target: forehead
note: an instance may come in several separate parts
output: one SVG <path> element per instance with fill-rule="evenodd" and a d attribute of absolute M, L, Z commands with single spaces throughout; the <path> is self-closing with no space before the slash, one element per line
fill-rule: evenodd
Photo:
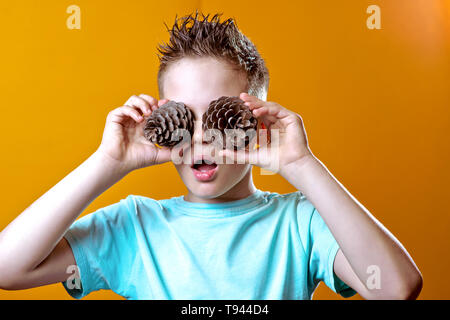
<path fill-rule="evenodd" d="M 164 77 L 164 98 L 184 103 L 196 112 L 203 113 L 208 107 L 210 102 L 222 96 L 238 96 L 241 92 L 245 92 L 247 81 L 244 71 L 239 72 L 232 68 L 231 64 L 209 57 L 194 57 L 190 58 L 184 58 L 169 67 Z"/>

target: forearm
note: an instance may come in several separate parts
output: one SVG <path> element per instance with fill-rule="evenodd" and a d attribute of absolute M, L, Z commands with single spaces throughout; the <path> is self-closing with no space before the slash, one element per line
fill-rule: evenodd
<path fill-rule="evenodd" d="M 394 286 L 403 285 L 409 275 L 417 275 L 417 269 L 407 252 L 393 235 L 383 226 L 339 183 L 319 160 L 312 156 L 292 164 L 282 171 L 281 175 L 305 195 L 318 211 L 332 233 L 352 268 L 362 283 L 365 284 L 368 276 L 367 268 L 374 265 L 380 268 L 381 274 L 381 287 L 388 290 Z"/>
<path fill-rule="evenodd" d="M 102 154 L 96 152 L 32 204 L 25 210 L 0 233 L 0 267 L 2 272 L 13 272 L 17 273 L 31 271 L 47 257 L 74 221 L 91 202 L 125 175 L 116 165 L 113 161 Z"/>

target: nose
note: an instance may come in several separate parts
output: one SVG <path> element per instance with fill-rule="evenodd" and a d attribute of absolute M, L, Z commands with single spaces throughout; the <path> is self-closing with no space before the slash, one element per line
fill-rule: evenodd
<path fill-rule="evenodd" d="M 191 142 L 191 147 L 193 150 L 194 154 L 205 154 L 210 156 L 213 158 L 217 157 L 216 147 L 217 147 L 213 141 L 214 137 L 209 138 L 208 134 L 205 135 L 205 139 L 203 139 L 204 132 L 202 126 L 203 124 L 201 120 L 194 120 L 194 131 L 193 136 Z M 214 160 L 217 162 L 219 160 Z"/>
<path fill-rule="evenodd" d="M 194 122 L 194 131 L 192 139 L 192 145 L 198 145 L 207 144 L 207 142 L 203 140 L 203 135 L 202 122 L 201 118 L 199 119 L 197 118 Z"/>

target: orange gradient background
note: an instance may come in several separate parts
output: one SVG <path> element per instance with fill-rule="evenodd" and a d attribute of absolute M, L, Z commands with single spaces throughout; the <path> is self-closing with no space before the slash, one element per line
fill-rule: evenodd
<path fill-rule="evenodd" d="M 164 23 L 171 27 L 177 13 L 179 18 L 198 9 L 206 14 L 223 13 L 222 19 L 234 17 L 238 26 L 256 45 L 267 64 L 271 78 L 268 99 L 300 114 L 304 121 L 312 151 L 344 186 L 399 239 L 413 257 L 423 274 L 425 284 L 419 299 L 449 299 L 450 241 L 449 187 L 450 173 L 449 131 L 450 107 L 450 2 L 429 0 L 313 1 L 210 0 L 134 1 L 32 1 L 1 1 L 0 6 L 0 31 L 2 42 L 0 54 L 1 133 L 0 186 L 3 206 L 0 222 L 1 230 L 34 201 L 79 165 L 94 152 L 100 143 L 107 113 L 125 102 L 130 95 L 144 93 L 158 97 L 156 78 L 158 64 L 156 45 L 169 39 Z M 186 190 L 171 162 L 133 172 L 96 199 L 81 215 L 87 214 L 133 194 L 161 199 L 184 194 Z M 0 299 L 72 299 L 59 283 L 49 286 L 20 291 L 0 291 Z M 254 181 L 259 189 L 282 193 L 296 190 L 279 175 L 259 175 L 259 168 L 254 168 Z M 66 8 L 74 3 L 81 8 L 81 30 L 68 30 Z M 368 30 L 366 8 L 373 3 L 381 8 L 381 30 Z M 341 299 L 322 283 L 313 299 Z M 110 291 L 97 291 L 84 299 L 123 299 Z"/>

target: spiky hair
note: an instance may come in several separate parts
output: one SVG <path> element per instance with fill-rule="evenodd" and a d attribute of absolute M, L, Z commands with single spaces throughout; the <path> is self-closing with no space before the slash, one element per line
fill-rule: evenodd
<path fill-rule="evenodd" d="M 227 62 L 235 69 L 245 72 L 247 76 L 247 92 L 263 100 L 266 100 L 269 82 L 269 73 L 264 61 L 258 52 L 255 45 L 239 30 L 234 19 L 230 18 L 220 23 L 220 17 L 223 13 L 217 13 L 208 21 L 210 14 L 206 16 L 202 13 L 201 20 L 197 9 L 195 15 L 191 14 L 180 18 L 175 17 L 175 21 L 172 29 L 169 29 L 165 23 L 167 29 L 170 34 L 170 41 L 166 44 L 158 44 L 158 56 L 160 63 L 158 74 L 158 89 L 161 96 L 164 92 L 163 83 L 163 77 L 169 66 L 185 57 L 213 57 L 219 60 Z"/>

